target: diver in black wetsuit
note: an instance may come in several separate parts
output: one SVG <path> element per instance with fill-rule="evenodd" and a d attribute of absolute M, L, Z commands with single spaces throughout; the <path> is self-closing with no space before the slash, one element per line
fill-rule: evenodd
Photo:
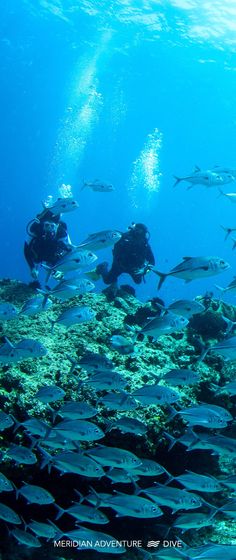
<path fill-rule="evenodd" d="M 114 245 L 113 252 L 113 261 L 111 269 L 108 272 L 108 263 L 104 262 L 98 265 L 96 269 L 96 272 L 101 275 L 105 284 L 110 284 L 116 282 L 119 276 L 123 273 L 128 273 L 136 284 L 140 284 L 144 278 L 146 273 L 155 263 L 155 259 L 149 243 L 149 239 L 150 235 L 146 226 L 140 222 L 129 227 L 128 232 L 123 233 L 119 241 Z"/>
<path fill-rule="evenodd" d="M 25 242 L 24 249 L 24 254 L 31 271 L 31 275 L 34 279 L 38 279 L 39 269 L 39 264 L 44 263 L 48 265 L 53 265 L 62 258 L 63 255 L 72 249 L 71 243 L 68 235 L 66 223 L 60 220 L 60 214 L 55 215 L 50 210 L 46 208 L 34 219 L 27 225 L 27 232 L 31 239 L 29 242 Z"/>

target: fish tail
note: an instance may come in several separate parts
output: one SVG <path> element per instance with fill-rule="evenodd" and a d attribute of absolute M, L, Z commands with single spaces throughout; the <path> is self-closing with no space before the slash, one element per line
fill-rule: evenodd
<path fill-rule="evenodd" d="M 83 179 L 82 187 L 81 187 L 80 191 L 84 190 L 85 187 L 86 189 L 87 184 L 85 180 Z"/>
<path fill-rule="evenodd" d="M 159 290 L 161 287 L 163 283 L 168 275 L 169 274 L 163 273 L 161 272 L 156 269 L 152 269 L 152 271 L 160 277 L 160 278 L 157 289 Z"/>
<path fill-rule="evenodd" d="M 219 186 L 218 188 L 219 194 L 217 198 L 219 198 L 221 196 L 225 196 L 225 194 Z"/>
<path fill-rule="evenodd" d="M 232 249 L 233 251 L 236 247 L 236 239 L 232 237 L 231 240 L 232 238 L 233 244 Z"/>
<path fill-rule="evenodd" d="M 56 520 L 60 519 L 65 512 L 67 510 L 65 510 L 61 507 L 55 503 L 53 504 L 54 506 L 57 510 L 57 514 L 55 518 L 55 520 Z"/>
<path fill-rule="evenodd" d="M 181 182 L 182 179 L 180 177 L 173 175 L 174 179 L 175 179 L 175 183 L 174 183 L 173 187 L 176 187 L 179 182 Z"/>
<path fill-rule="evenodd" d="M 232 230 L 231 228 L 227 228 L 221 225 L 221 228 L 226 232 L 224 240 L 227 240 L 228 236 L 231 234 Z"/>

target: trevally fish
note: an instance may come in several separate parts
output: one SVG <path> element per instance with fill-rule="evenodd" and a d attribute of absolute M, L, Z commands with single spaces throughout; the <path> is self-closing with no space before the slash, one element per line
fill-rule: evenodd
<path fill-rule="evenodd" d="M 67 438 L 73 441 L 94 441 L 103 438 L 105 434 L 99 427 L 91 422 L 84 420 L 69 420 L 65 419 L 67 420 L 63 420 L 54 426 L 53 430 L 57 431 L 65 438 Z"/>
<path fill-rule="evenodd" d="M 226 240 L 231 233 L 235 231 L 236 231 L 236 227 L 227 227 L 221 226 L 222 229 L 226 232 L 225 237 L 224 241 L 225 240 Z"/>
<path fill-rule="evenodd" d="M 215 285 L 216 288 L 222 292 L 228 292 L 226 291 L 236 292 L 236 278 L 235 276 L 231 282 L 230 282 L 228 286 L 224 288 L 218 285 Z"/>
<path fill-rule="evenodd" d="M 195 279 L 207 277 L 211 276 L 216 275 L 227 270 L 230 266 L 225 260 L 219 257 L 209 256 L 210 257 L 200 256 L 198 257 L 183 257 L 183 261 L 180 263 L 169 272 L 167 273 L 163 273 L 153 268 L 152 271 L 157 274 L 160 278 L 158 289 L 160 289 L 163 283 L 168 276 L 172 276 L 183 279 L 186 283 L 191 281 Z"/>
<path fill-rule="evenodd" d="M 74 249 L 74 250 L 70 251 L 59 260 L 56 264 L 52 266 L 44 265 L 44 267 L 47 271 L 46 282 L 47 282 L 52 273 L 58 271 L 64 274 L 71 271 L 85 268 L 91 265 L 95 261 L 97 260 L 97 256 L 93 253 L 91 251 Z"/>
<path fill-rule="evenodd" d="M 177 517 L 174 522 L 172 526 L 183 530 L 181 531 L 184 532 L 190 529 L 200 529 L 200 528 L 209 526 L 213 525 L 215 521 L 213 516 L 212 514 L 202 513 L 188 512 L 188 514 L 182 514 Z"/>
<path fill-rule="evenodd" d="M 235 491 L 236 489 L 236 475 L 233 475 L 229 476 L 220 480 L 220 483 L 226 486 Z M 0 480 L 0 485 L 1 483 L 1 478 Z"/>
<path fill-rule="evenodd" d="M 10 303 L 6 302 L 2 302 L 1 304 L 0 302 L 0 321 L 2 321 L 11 320 L 16 318 L 18 314 L 18 311 L 14 305 Z"/>
<path fill-rule="evenodd" d="M 118 513 L 117 517 L 125 516 L 139 518 L 153 518 L 160 517 L 163 513 L 161 509 L 155 504 L 151 500 L 134 495 L 118 492 L 116 494 L 106 499 L 99 504 L 103 507 L 108 507 L 113 509 Z"/>
<path fill-rule="evenodd" d="M 186 491 L 186 490 L 173 487 L 156 485 L 148 488 L 139 489 L 139 493 L 144 493 L 159 505 L 168 507 L 172 509 L 172 512 L 176 512 L 180 509 L 186 510 L 198 508 L 202 506 L 204 502 L 198 495 L 191 492 Z"/>
<path fill-rule="evenodd" d="M 123 468 L 129 470 L 137 468 L 141 465 L 141 461 L 136 455 L 129 451 L 119 448 L 101 445 L 99 445 L 96 447 L 85 450 L 86 455 L 95 459 L 99 463 L 103 466 Z"/>
<path fill-rule="evenodd" d="M 231 544 L 227 545 L 223 544 L 209 544 L 198 547 L 190 550 L 194 552 L 193 560 L 205 560 L 203 559 L 212 560 L 222 560 L 223 558 L 227 558 L 227 560 L 235 560 L 236 556 L 236 545 Z M 192 552 L 191 553 L 192 558 Z"/>
<path fill-rule="evenodd" d="M 8 523 L 16 524 L 20 524 L 23 522 L 22 521 L 17 513 L 11 508 L 2 503 L 0 503 L 0 519 L 1 519 Z"/>
<path fill-rule="evenodd" d="M 110 431 L 113 429 L 117 429 L 121 431 L 123 433 L 132 433 L 136 435 L 140 435 L 141 436 L 146 434 L 147 430 L 147 425 L 135 418 L 130 417 L 126 416 L 121 416 L 121 417 L 111 422 L 108 426 L 106 430 L 106 431 Z"/>
<path fill-rule="evenodd" d="M 88 322 L 94 319 L 96 315 L 94 311 L 90 307 L 86 306 L 74 306 L 62 312 L 56 320 L 50 320 L 52 326 L 51 333 L 55 324 L 63 325 L 67 328 L 73 325 Z"/>
<path fill-rule="evenodd" d="M 44 293 L 44 307 L 48 301 L 48 298 L 53 296 L 54 297 L 61 301 L 65 301 L 69 299 L 92 291 L 96 287 L 89 279 L 85 278 L 68 278 L 70 279 L 65 279 L 51 289 L 44 290 L 40 290 L 43 295 Z"/>
<path fill-rule="evenodd" d="M 223 386 L 211 385 L 215 390 L 215 395 L 217 395 L 221 393 L 221 392 L 225 392 L 229 394 L 231 396 L 235 396 L 236 394 L 236 380 L 234 380 L 227 383 Z"/>
<path fill-rule="evenodd" d="M 103 230 L 105 231 L 101 231 L 88 235 L 88 237 L 78 245 L 78 247 L 85 248 L 92 250 L 98 250 L 114 245 L 121 238 L 121 234 L 119 231 L 113 230 Z"/>
<path fill-rule="evenodd" d="M 95 372 L 99 370 L 100 372 L 103 370 L 109 370 L 113 368 L 113 362 L 105 355 L 100 354 L 92 352 L 87 352 L 82 357 L 79 362 L 79 365 L 87 371 L 90 372 Z"/>
<path fill-rule="evenodd" d="M 6 456 L 8 458 L 9 458 L 15 461 L 16 463 L 30 465 L 35 464 L 37 461 L 36 455 L 28 448 L 22 445 L 16 445 L 14 444 L 4 452 L 4 460 Z"/>
<path fill-rule="evenodd" d="M 45 404 L 51 403 L 61 399 L 64 398 L 65 394 L 66 394 L 64 390 L 59 387 L 55 385 L 49 385 L 41 387 L 34 396 L 35 399 L 39 400 Z"/>
<path fill-rule="evenodd" d="M 65 513 L 75 518 L 82 522 L 97 524 L 105 524 L 109 523 L 109 519 L 105 514 L 95 507 L 89 506 L 83 504 L 77 503 L 73 503 L 75 504 L 65 509 L 57 505 L 56 506 L 58 512 L 56 518 L 57 521 Z"/>
<path fill-rule="evenodd" d="M 108 410 L 120 410 L 124 411 L 133 410 L 137 407 L 137 403 L 133 396 L 134 395 L 129 394 L 124 391 L 119 391 L 121 392 L 112 393 L 108 393 L 99 399 L 99 403 L 103 404 Z"/>
<path fill-rule="evenodd" d="M 13 491 L 15 489 L 12 483 L 4 474 L 0 472 L 0 493 L 3 492 Z"/>
<path fill-rule="evenodd" d="M 111 344 L 112 348 L 119 352 L 119 353 L 124 355 L 128 354 L 132 354 L 134 351 L 134 342 L 129 339 L 128 339 L 122 335 L 112 335 L 110 339 Z"/>
<path fill-rule="evenodd" d="M 184 369 L 173 369 L 168 372 L 167 372 L 161 377 L 158 379 L 166 382 L 172 386 L 180 386 L 191 385 L 199 382 L 200 380 L 200 376 L 199 372 L 192 370 L 182 368 Z"/>
<path fill-rule="evenodd" d="M 5 411 L 0 410 L 0 431 L 2 431 L 6 429 L 11 427 L 14 423 L 14 421 L 12 417 L 4 412 Z"/>
<path fill-rule="evenodd" d="M 232 421 L 233 419 L 232 415 L 228 411 L 222 407 L 217 406 L 208 404 L 200 404 L 181 409 L 182 410 L 176 411 L 175 410 L 171 418 L 177 414 L 181 416 L 188 424 L 190 426 L 204 426 L 210 428 L 220 428 L 227 427 L 228 422 Z"/>
<path fill-rule="evenodd" d="M 49 524 L 32 520 L 28 523 L 27 524 L 27 528 L 31 529 L 37 536 L 46 538 L 47 539 L 53 539 L 59 531 L 59 530 L 52 522 Z"/>
<path fill-rule="evenodd" d="M 60 409 L 56 412 L 56 415 L 58 415 L 64 418 L 73 419 L 71 420 L 84 419 L 94 417 L 97 413 L 98 411 L 88 403 L 87 403 L 83 401 L 80 402 L 76 401 L 66 401 L 68 402 L 64 402 Z"/>
<path fill-rule="evenodd" d="M 43 203 L 43 208 L 44 206 L 45 210 L 50 210 L 50 211 L 55 217 L 59 214 L 70 212 L 77 209 L 79 206 L 77 202 L 72 198 L 74 197 L 62 197 L 64 198 L 59 198 L 50 206 Z"/>
<path fill-rule="evenodd" d="M 51 493 L 47 490 L 39 486 L 27 484 L 16 490 L 16 497 L 18 498 L 19 495 L 22 495 L 27 501 L 27 503 L 36 503 L 40 505 L 44 505 L 49 504 L 54 502 L 55 500 Z"/>
<path fill-rule="evenodd" d="M 136 474 L 141 476 L 150 477 L 161 476 L 159 475 L 165 474 L 169 477 L 171 478 L 171 476 L 168 472 L 162 465 L 151 459 L 144 458 L 140 457 L 141 462 L 142 461 L 141 465 L 136 468 L 132 469 L 132 474 Z"/>
<path fill-rule="evenodd" d="M 189 189 L 195 185 L 203 185 L 207 187 L 221 186 L 230 182 L 234 181 L 234 177 L 229 173 L 224 173 L 226 172 L 219 173 L 219 171 L 206 170 L 202 170 L 196 166 L 194 171 L 190 174 L 186 176 L 180 177 L 174 176 L 175 180 L 174 187 L 182 181 L 186 181 L 190 183 Z"/>
<path fill-rule="evenodd" d="M 197 473 L 187 470 L 183 474 L 176 476 L 172 478 L 167 482 L 171 482 L 172 480 L 176 480 L 182 484 L 186 488 L 189 490 L 194 490 L 200 492 L 214 493 L 217 492 L 222 491 L 222 486 L 217 480 L 217 479 L 212 476 L 208 476 Z"/>
<path fill-rule="evenodd" d="M 26 531 L 16 528 L 12 530 L 11 530 L 10 534 L 14 536 L 18 542 L 30 548 L 38 548 L 42 546 L 42 545 L 38 538 L 34 536 L 30 533 Z"/>
<path fill-rule="evenodd" d="M 151 336 L 155 339 L 166 334 L 172 334 L 172 333 L 183 329 L 187 326 L 189 321 L 184 317 L 167 312 L 164 316 L 159 316 L 152 319 L 142 328 L 140 332 L 145 335 Z"/>
<path fill-rule="evenodd" d="M 115 190 L 112 184 L 95 179 L 94 181 L 87 181 L 89 182 L 84 181 L 81 190 L 82 190 L 87 187 L 96 192 L 111 192 Z"/>
<path fill-rule="evenodd" d="M 236 169 L 228 167 L 226 167 L 215 165 L 212 169 L 212 171 L 220 174 L 222 173 L 231 175 L 235 180 L 236 176 Z"/>
<path fill-rule="evenodd" d="M 51 430 L 50 426 L 43 421 L 36 418 L 29 418 L 28 420 L 21 422 L 19 422 L 15 420 L 14 432 L 20 428 L 22 425 L 26 433 L 36 436 L 43 437 Z"/>
<path fill-rule="evenodd" d="M 209 352 L 213 352 L 223 357 L 225 360 L 230 361 L 235 361 L 236 359 L 236 337 L 234 336 L 235 337 L 226 338 L 221 341 L 206 348 L 204 348 L 199 360 L 200 361 L 204 360 L 206 356 Z M 1 348 L 0 350 L 0 358 L 1 356 Z"/>
<path fill-rule="evenodd" d="M 21 315 L 23 314 L 29 316 L 33 316 L 44 311 L 46 311 L 51 308 L 53 302 L 49 299 L 46 300 L 48 301 L 43 301 L 45 300 L 44 296 L 40 293 L 39 294 L 32 298 L 31 298 L 24 303 L 19 313 Z"/>
<path fill-rule="evenodd" d="M 230 201 L 233 203 L 236 203 L 236 192 L 226 193 L 225 193 L 220 189 L 219 188 L 220 195 L 221 195 L 225 197 Z"/>
<path fill-rule="evenodd" d="M 181 398 L 181 394 L 171 388 L 165 386 L 161 386 L 157 384 L 147 385 L 147 384 L 133 391 L 132 396 L 137 400 L 144 406 L 147 406 L 152 404 L 157 405 L 162 405 L 169 404 L 173 403 L 177 401 Z"/>
<path fill-rule="evenodd" d="M 106 477 L 110 479 L 114 485 L 116 483 L 129 484 L 140 479 L 138 476 L 133 474 L 133 470 L 132 473 L 120 468 L 113 467 L 113 468 L 110 467 L 108 471 L 106 473 Z"/>
<path fill-rule="evenodd" d="M 65 451 L 57 454 L 53 456 L 46 452 L 44 449 L 40 448 L 40 450 L 44 458 L 42 463 L 41 468 L 48 466 L 49 473 L 52 465 L 58 470 L 63 473 L 71 473 L 78 474 L 82 476 L 94 478 L 100 478 L 105 475 L 105 473 L 101 465 L 90 457 L 85 456 L 81 453 L 70 451 Z"/>
<path fill-rule="evenodd" d="M 167 311 L 170 311 L 177 315 L 180 315 L 188 319 L 192 317 L 193 315 L 201 313 L 205 311 L 205 309 L 203 305 L 199 302 L 195 300 L 186 300 L 182 299 L 184 300 L 177 300 L 172 303 L 168 306 Z"/>
<path fill-rule="evenodd" d="M 117 372 L 112 370 L 104 370 L 106 371 L 97 372 L 92 375 L 84 382 L 92 386 L 95 391 L 108 390 L 121 390 L 127 385 L 127 381 Z"/>

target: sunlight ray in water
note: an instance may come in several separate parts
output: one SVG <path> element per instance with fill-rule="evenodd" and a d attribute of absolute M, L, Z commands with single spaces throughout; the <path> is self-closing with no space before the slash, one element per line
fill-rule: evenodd
<path fill-rule="evenodd" d="M 112 35 L 111 31 L 104 31 L 98 46 L 92 56 L 85 55 L 84 59 L 78 63 L 75 69 L 71 80 L 72 85 L 69 89 L 69 98 L 64 117 L 59 128 L 50 170 L 50 180 L 57 184 L 63 183 L 66 178 L 73 182 L 78 172 L 79 166 L 83 158 L 86 147 L 95 125 L 98 123 L 100 113 L 103 103 L 102 94 L 98 91 L 99 83 L 98 75 L 99 69 L 99 63 L 103 54 L 107 53 L 108 45 Z"/>
<path fill-rule="evenodd" d="M 153 132 L 149 134 L 142 150 L 139 156 L 133 163 L 131 176 L 128 188 L 128 190 L 131 200 L 132 205 L 135 209 L 139 207 L 141 201 L 142 207 L 149 207 L 152 193 L 159 191 L 160 185 L 160 179 L 162 175 L 160 171 L 160 153 L 162 145 L 162 134 L 156 127 Z"/>

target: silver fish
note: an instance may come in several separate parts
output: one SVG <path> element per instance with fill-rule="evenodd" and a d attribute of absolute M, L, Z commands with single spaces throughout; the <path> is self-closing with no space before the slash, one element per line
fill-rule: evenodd
<path fill-rule="evenodd" d="M 45 404 L 47 404 L 51 402 L 54 402 L 63 398 L 64 398 L 65 394 L 66 394 L 64 390 L 59 387 L 55 385 L 47 385 L 49 386 L 44 386 L 39 389 L 34 396 L 35 399 L 39 400 Z"/>
<path fill-rule="evenodd" d="M 41 293 L 36 296 L 26 301 L 23 305 L 19 313 L 21 315 L 23 314 L 29 316 L 33 316 L 44 311 L 46 311 L 51 308 L 52 304 L 52 300 L 48 299 L 44 303 L 44 297 Z"/>
<path fill-rule="evenodd" d="M 147 431 L 147 427 L 144 423 L 137 419 L 126 416 L 123 416 L 118 419 L 111 422 L 111 423 L 108 427 L 107 431 L 109 431 L 113 429 L 117 429 L 121 431 L 123 433 L 132 433 L 136 435 L 141 435 L 139 436 L 145 435 Z"/>
<path fill-rule="evenodd" d="M 112 348 L 113 348 L 121 354 L 125 355 L 128 354 L 132 354 L 134 351 L 134 342 L 121 335 L 112 335 L 110 339 Z"/>
<path fill-rule="evenodd" d="M 140 466 L 132 470 L 132 473 L 135 474 L 142 476 L 153 477 L 159 476 L 165 473 L 168 477 L 172 477 L 171 476 L 165 468 L 161 465 L 155 461 L 150 459 L 144 458 L 140 457 L 142 458 L 140 458 L 142 462 Z"/>
<path fill-rule="evenodd" d="M 8 523 L 16 524 L 20 524 L 23 522 L 22 521 L 16 512 L 11 508 L 2 503 L 0 503 L 0 518 Z"/>
<path fill-rule="evenodd" d="M 2 473 L 0 473 L 0 493 L 3 492 L 13 491 L 14 489 L 14 487 L 11 481 Z"/>
<path fill-rule="evenodd" d="M 11 427 L 14 423 L 14 421 L 12 417 L 4 412 L 5 411 L 0 410 L 0 431 L 2 431 L 6 429 Z"/>
<path fill-rule="evenodd" d="M 174 176 L 176 180 L 174 186 L 178 185 L 182 181 L 186 181 L 191 184 L 189 187 L 196 185 L 203 185 L 207 187 L 211 187 L 224 185 L 234 181 L 234 177 L 230 173 L 220 172 L 215 167 L 215 170 L 202 170 L 198 167 L 196 167 L 193 173 L 188 175 L 184 177 L 180 177 Z"/>
<path fill-rule="evenodd" d="M 49 504 L 55 502 L 55 500 L 51 493 L 43 488 L 39 486 L 27 484 L 26 484 L 16 491 L 16 497 L 18 498 L 19 494 L 25 497 L 28 503 L 36 503 L 40 505 L 44 505 Z"/>
<path fill-rule="evenodd" d="M 223 192 L 220 188 L 219 190 L 220 194 L 221 195 L 227 198 L 230 202 L 235 203 L 236 203 L 236 194 L 235 192 L 227 193 Z"/>
<path fill-rule="evenodd" d="M 97 524 L 105 524 L 109 523 L 109 519 L 105 514 L 94 507 L 82 504 L 76 503 L 66 509 L 64 509 L 56 505 L 58 512 L 56 519 L 57 521 L 65 513 L 75 518 L 82 522 Z"/>
<path fill-rule="evenodd" d="M 81 189 L 82 190 L 85 188 L 89 188 L 94 191 L 97 192 L 110 192 L 114 191 L 114 189 L 113 185 L 106 182 L 101 181 L 97 179 L 96 180 L 87 182 L 85 180 Z"/>
<path fill-rule="evenodd" d="M 77 202 L 71 197 L 64 197 L 62 198 L 58 198 L 56 202 L 49 206 L 43 203 L 45 210 L 50 210 L 50 211 L 55 217 L 59 214 L 70 212 L 77 209 L 79 206 Z"/>
<path fill-rule="evenodd" d="M 91 478 L 97 478 L 99 479 L 106 474 L 105 473 L 101 465 L 100 465 L 90 457 L 87 457 L 79 453 L 69 452 L 65 451 L 65 452 L 60 453 L 53 457 L 52 461 L 55 467 L 64 473 L 66 472 L 71 473 L 79 474 L 79 475 Z"/>
<path fill-rule="evenodd" d="M 63 420 L 54 426 L 53 430 L 58 432 L 64 437 L 69 439 L 73 441 L 94 441 L 100 439 L 104 437 L 104 433 L 99 427 L 92 423 L 88 421 L 84 420 Z"/>
<path fill-rule="evenodd" d="M 172 312 L 177 315 L 180 315 L 188 319 L 190 319 L 193 315 L 201 313 L 205 311 L 205 309 L 203 305 L 199 302 L 195 300 L 186 300 L 182 299 L 184 300 L 178 300 L 172 303 L 168 306 L 167 310 Z"/>
<path fill-rule="evenodd" d="M 123 391 L 119 391 L 121 392 L 111 393 L 107 393 L 106 395 L 99 399 L 99 403 L 103 404 L 108 410 L 122 410 L 124 411 L 133 410 L 137 407 L 137 403 L 132 395 Z"/>
<path fill-rule="evenodd" d="M 222 292 L 225 292 L 230 291 L 234 293 L 235 291 L 236 293 L 236 278 L 235 276 L 231 282 L 230 282 L 228 286 L 224 288 L 218 285 L 215 285 L 216 288 Z"/>
<path fill-rule="evenodd" d="M 108 356 L 92 352 L 88 352 L 84 354 L 80 360 L 79 365 L 84 369 L 89 372 L 93 372 L 105 370 L 109 370 L 113 368 L 113 364 L 111 360 L 106 357 Z"/>
<path fill-rule="evenodd" d="M 0 303 L 0 321 L 2 321 L 11 320 L 16 318 L 18 314 L 18 310 L 16 308 L 13 304 L 6 302 L 2 302 L 4 303 Z"/>
<path fill-rule="evenodd" d="M 63 325 L 67 328 L 75 324 L 79 324 L 83 323 L 88 322 L 94 319 L 96 315 L 94 311 L 90 307 L 86 306 L 75 306 L 68 309 L 63 312 L 59 316 L 55 321 L 51 320 L 52 327 L 52 331 L 55 324 Z"/>
<path fill-rule="evenodd" d="M 114 467 L 109 469 L 106 473 L 106 477 L 110 479 L 114 485 L 114 483 L 116 483 L 129 484 L 135 481 L 139 480 L 139 478 L 137 475 L 133 474 L 133 469 L 132 472 L 128 472 L 123 469 Z"/>
<path fill-rule="evenodd" d="M 133 397 L 140 402 L 143 406 L 147 406 L 151 404 L 157 405 L 161 405 L 170 404 L 175 402 L 181 398 L 181 396 L 178 392 L 171 388 L 164 386 L 157 385 L 151 384 L 153 385 L 145 385 L 135 390 L 132 394 Z"/>
<path fill-rule="evenodd" d="M 186 472 L 180 475 L 173 477 L 173 479 L 179 482 L 186 488 L 190 490 L 194 490 L 200 492 L 208 492 L 212 493 L 222 491 L 222 485 L 213 477 L 204 475 L 187 470 Z"/>
<path fill-rule="evenodd" d="M 47 271 L 46 282 L 47 282 L 52 273 L 58 271 L 64 274 L 71 271 L 85 268 L 89 266 L 97 260 L 97 256 L 93 253 L 91 251 L 74 249 L 62 257 L 54 266 L 50 266 L 44 265 L 44 267 Z"/>
<path fill-rule="evenodd" d="M 229 337 L 231 338 L 226 338 L 219 342 L 204 349 L 200 358 L 200 360 L 204 360 L 207 353 L 212 352 L 221 356 L 226 360 L 231 361 L 235 361 L 236 359 L 236 337 Z"/>
<path fill-rule="evenodd" d="M 206 404 L 207 405 L 197 405 L 190 407 L 182 409 L 177 412 L 175 410 L 175 414 L 179 414 L 188 424 L 190 426 L 201 426 L 211 428 L 220 428 L 227 427 L 228 422 L 232 419 L 224 415 L 224 408 L 222 411 L 215 409 L 210 405 Z"/>
<path fill-rule="evenodd" d="M 57 412 L 58 415 L 64 418 L 73 419 L 71 420 L 84 419 L 93 417 L 97 414 L 98 410 L 93 407 L 89 404 L 83 401 L 80 402 L 76 401 L 66 401 L 62 406 Z"/>
<path fill-rule="evenodd" d="M 90 376 L 86 381 L 87 384 L 92 386 L 95 391 L 108 390 L 121 390 L 127 385 L 127 381 L 117 372 L 112 370 L 104 370 L 106 371 L 97 372 Z"/>
<path fill-rule="evenodd" d="M 166 334 L 172 334 L 172 333 L 183 329 L 187 326 L 189 321 L 184 317 L 172 313 L 168 313 L 163 316 L 159 316 L 152 319 L 141 329 L 141 333 L 148 336 L 152 336 L 155 340 L 156 339 Z"/>
<path fill-rule="evenodd" d="M 34 339 L 22 339 L 22 340 L 15 344 L 14 347 L 15 350 L 22 359 L 35 358 L 44 356 L 47 354 L 47 350 L 44 345 L 40 342 Z"/>
<path fill-rule="evenodd" d="M 178 516 L 175 520 L 173 524 L 173 528 L 174 527 L 182 529 L 182 532 L 186 531 L 190 529 L 201 529 L 199 528 L 210 526 L 214 524 L 215 520 L 212 514 L 200 513 L 196 513 L 188 512 L 188 514 L 182 514 Z"/>
<path fill-rule="evenodd" d="M 199 278 L 203 278 L 211 276 L 216 275 L 227 270 L 230 266 L 225 260 L 219 257 L 214 257 L 210 256 L 208 257 L 201 256 L 197 257 L 183 257 L 183 261 L 180 263 L 169 272 L 167 273 L 163 273 L 153 268 L 152 270 L 161 278 L 158 285 L 158 289 L 160 289 L 163 283 L 168 276 L 172 276 L 183 279 L 186 283 Z"/>
<path fill-rule="evenodd" d="M 79 244 L 79 247 L 84 248 L 86 248 L 92 250 L 98 250 L 114 245 L 121 238 L 121 234 L 119 231 L 113 230 L 103 230 L 105 231 L 100 231 L 89 235 L 86 239 Z"/>
<path fill-rule="evenodd" d="M 103 507 L 109 507 L 113 509 L 117 512 L 118 516 L 125 516 L 139 518 L 153 518 L 160 517 L 163 513 L 161 509 L 158 506 L 148 499 L 137 496 L 119 492 L 117 492 L 116 495 L 112 496 L 108 499 L 102 501 L 100 505 Z"/>
<path fill-rule="evenodd" d="M 129 470 L 136 468 L 141 465 L 141 460 L 135 455 L 129 451 L 119 448 L 100 445 L 99 446 L 86 450 L 85 454 L 93 458 L 99 463 L 103 466 L 117 467 Z"/>
<path fill-rule="evenodd" d="M 191 385 L 199 382 L 200 381 L 200 377 L 199 372 L 182 368 L 184 369 L 173 369 L 168 372 L 165 373 L 160 379 L 166 382 L 172 386 L 180 386 Z"/>
<path fill-rule="evenodd" d="M 139 491 L 147 495 L 154 501 L 159 505 L 168 507 L 172 509 L 172 512 L 175 512 L 181 509 L 185 510 L 194 509 L 201 507 L 203 503 L 202 499 L 198 495 L 189 492 L 185 490 L 172 487 L 164 486 L 153 486 Z"/>
<path fill-rule="evenodd" d="M 11 530 L 11 535 L 13 535 L 19 543 L 20 543 L 31 548 L 38 548 L 42 546 L 40 541 L 34 536 L 26 531 L 19 529 L 15 529 Z"/>
<path fill-rule="evenodd" d="M 35 455 L 31 450 L 24 446 L 20 445 L 12 445 L 11 447 L 7 449 L 5 453 L 6 457 L 7 457 L 15 461 L 16 463 L 30 465 L 34 464 L 38 461 Z"/>
<path fill-rule="evenodd" d="M 34 533 L 40 537 L 43 537 L 49 539 L 53 539 L 59 531 L 59 529 L 53 524 L 49 524 L 32 520 L 27 524 L 27 528 L 31 529 Z"/>

